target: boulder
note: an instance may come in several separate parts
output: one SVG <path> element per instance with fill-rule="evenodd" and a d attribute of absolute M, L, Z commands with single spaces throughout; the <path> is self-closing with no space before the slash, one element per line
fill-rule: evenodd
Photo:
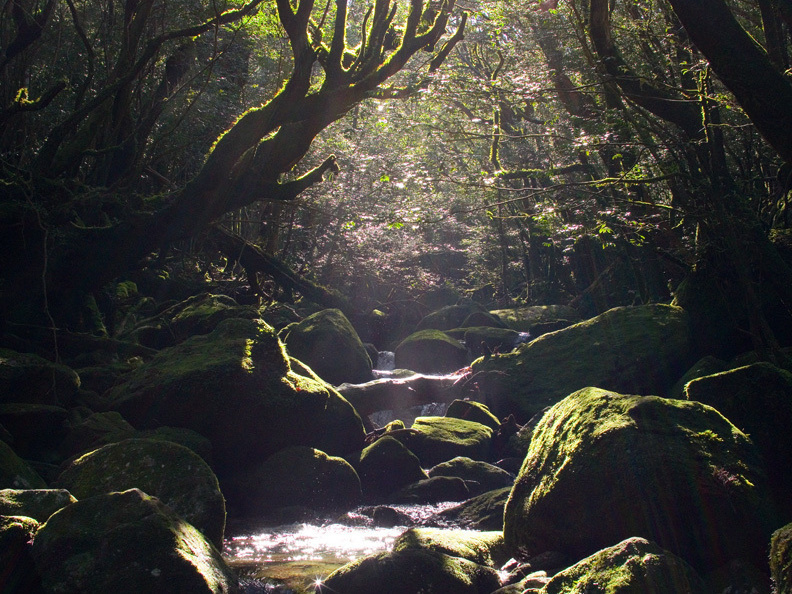
<path fill-rule="evenodd" d="M 569 321 L 579 321 L 581 318 L 580 313 L 575 309 L 569 306 L 563 305 L 537 305 L 495 310 L 488 312 L 497 317 L 504 322 L 508 327 L 520 332 L 529 332 L 532 326 L 542 323 L 553 322 L 560 320 Z"/>
<path fill-rule="evenodd" d="M 554 576 L 541 590 L 542 594 L 588 594 L 594 592 L 606 592 L 614 594 L 643 594 L 650 593 L 703 594 L 707 591 L 701 578 L 685 561 L 645 539 L 634 537 L 602 550 L 582 560 Z"/>
<path fill-rule="evenodd" d="M 35 519 L 39 522 L 45 522 L 53 513 L 77 500 L 65 489 L 2 489 L 0 493 L 0 516 L 23 516 Z"/>
<path fill-rule="evenodd" d="M 55 405 L 68 401 L 76 393 L 80 386 L 80 379 L 76 372 L 66 366 L 50 362 L 37 355 L 30 353 L 21 353 L 0 347 L 0 403 L 11 402 L 20 402 L 49 405 Z"/>
<path fill-rule="evenodd" d="M 31 552 L 46 591 L 67 594 L 138 594 L 144 592 L 182 592 L 214 594 L 239 592 L 238 580 L 217 551 L 200 532 L 157 499 L 135 489 L 108 493 L 81 500 L 60 510 L 39 528 Z"/>
<path fill-rule="evenodd" d="M 437 476 L 422 480 L 407 486 L 391 496 L 393 503 L 402 504 L 431 504 L 452 501 L 466 501 L 470 496 L 470 492 L 465 482 L 461 478 L 444 476 Z"/>
<path fill-rule="evenodd" d="M 358 453 L 348 456 L 347 459 L 357 471 L 365 500 L 371 502 L 384 501 L 389 495 L 410 484 L 428 478 L 421 466 L 420 460 L 398 440 L 392 437 L 385 435 Z"/>
<path fill-rule="evenodd" d="M 579 559 L 631 536 L 646 537 L 691 563 L 697 569 L 711 570 L 739 557 L 761 563 L 776 519 L 759 454 L 749 439 L 714 409 L 700 403 L 620 394 L 590 387 L 569 396 L 547 412 L 537 426 L 528 453 L 505 509 L 504 534 L 507 544 L 525 558 L 553 549 Z"/>
<path fill-rule="evenodd" d="M 330 456 L 318 450 L 304 446 L 294 446 L 278 452 L 251 471 L 250 475 L 242 479 L 239 497 L 242 502 L 243 513 L 249 516 L 266 516 L 280 508 L 299 506 L 322 512 L 349 510 L 361 503 L 361 484 L 357 474 L 351 465 L 342 458 Z"/>
<path fill-rule="evenodd" d="M 574 391 L 590 386 L 628 393 L 664 395 L 688 366 L 692 345 L 686 313 L 680 308 L 663 305 L 645 305 L 614 308 L 594 318 L 540 337 L 510 353 L 477 360 L 471 366 L 485 402 L 499 419 L 511 413 L 525 421 L 547 406 L 554 404 Z"/>
<path fill-rule="evenodd" d="M 485 311 L 475 311 L 466 317 L 460 327 L 464 328 L 485 327 L 500 329 L 507 329 L 507 325 L 495 315 Z"/>
<path fill-rule="evenodd" d="M 472 314 L 480 311 L 478 307 L 474 304 L 458 304 L 445 306 L 427 315 L 420 321 L 416 327 L 416 331 L 429 330 L 431 329 L 444 331 L 462 327 L 466 319 Z"/>
<path fill-rule="evenodd" d="M 420 373 L 448 373 L 453 372 L 466 366 L 468 361 L 467 350 L 461 343 L 440 330 L 426 329 L 413 333 L 401 342 L 395 349 L 396 368 L 407 369 Z"/>
<path fill-rule="evenodd" d="M 157 498 L 203 533 L 207 539 L 220 549 L 222 543 L 226 516 L 225 501 L 213 472 L 201 458 L 186 447 L 167 441 L 140 439 L 129 439 L 117 443 L 106 445 L 71 462 L 55 481 L 55 485 L 66 489 L 79 500 L 100 494 L 136 488 Z"/>
<path fill-rule="evenodd" d="M 728 363 L 708 354 L 699 360 L 689 369 L 684 374 L 674 385 L 670 391 L 669 396 L 675 399 L 686 399 L 684 389 L 688 382 L 698 378 L 718 373 L 728 370 L 730 366 Z"/>
<path fill-rule="evenodd" d="M 477 358 L 481 356 L 488 356 L 492 354 L 511 352 L 521 341 L 520 334 L 516 331 L 507 328 L 489 327 L 471 327 L 466 329 L 463 335 L 464 342 L 472 357 Z"/>
<path fill-rule="evenodd" d="M 771 539 L 770 556 L 770 567 L 776 594 L 789 594 L 792 590 L 792 524 L 788 524 L 774 532 Z"/>
<path fill-rule="evenodd" d="M 393 431 L 388 434 L 397 439 L 418 457 L 423 467 L 428 468 L 461 455 L 478 461 L 488 459 L 493 432 L 490 427 L 477 422 L 447 417 L 432 417 L 417 417 L 410 429 Z"/>
<path fill-rule="evenodd" d="M 12 436 L 15 453 L 26 459 L 56 463 L 61 462 L 60 446 L 68 431 L 68 413 L 66 409 L 60 406 L 14 402 L 0 404 L 0 422 Z"/>
<path fill-rule="evenodd" d="M 354 328 L 341 311 L 337 309 L 326 309 L 311 315 L 299 322 L 291 324 L 281 330 L 280 335 L 290 355 L 306 364 L 322 379 L 333 385 L 339 385 L 343 383 L 363 383 L 372 380 L 372 362 L 366 349 Z"/>
<path fill-rule="evenodd" d="M 43 489 L 47 487 L 45 481 L 27 463 L 17 456 L 10 446 L 3 441 L 0 441 L 0 489 Z"/>
<path fill-rule="evenodd" d="M 506 487 L 490 491 L 474 497 L 460 504 L 437 513 L 428 520 L 428 524 L 442 526 L 457 526 L 473 530 L 494 531 L 502 531 L 503 527 L 504 508 L 511 491 L 511 487 Z"/>
<path fill-rule="evenodd" d="M 475 401 L 467 400 L 457 400 L 452 401 L 444 416 L 449 417 L 478 422 L 491 428 L 496 432 L 500 427 L 500 422 L 496 416 L 491 413 L 486 405 Z"/>
<path fill-rule="evenodd" d="M 764 461 L 771 489 L 779 506 L 783 508 L 785 521 L 792 520 L 792 443 L 792 374 L 769 363 L 757 363 L 728 371 L 695 379 L 686 384 L 685 393 L 688 399 L 708 404 L 719 411 L 743 432 L 748 435 L 757 447 Z"/>
<path fill-rule="evenodd" d="M 501 567 L 510 557 L 500 531 L 479 531 L 475 530 L 426 528 L 421 528 L 411 528 L 403 533 L 394 541 L 393 550 L 421 549 L 441 553 L 491 567 Z"/>
<path fill-rule="evenodd" d="M 306 445 L 336 455 L 348 453 L 362 448 L 365 434 L 361 419 L 351 405 L 328 385 L 316 379 L 292 372 L 282 345 L 271 327 L 260 321 L 230 319 L 222 322 L 209 334 L 190 338 L 178 345 L 161 351 L 150 361 L 129 374 L 126 382 L 109 392 L 114 407 L 137 429 L 153 429 L 163 425 L 191 429 L 211 440 L 213 461 L 222 478 L 247 469 L 280 450 L 293 445 Z"/>
<path fill-rule="evenodd" d="M 428 470 L 427 474 L 431 477 L 442 476 L 457 477 L 465 481 L 471 495 L 479 495 L 485 492 L 506 487 L 511 487 L 515 479 L 514 475 L 498 467 L 483 461 L 460 456 L 439 464 Z"/>
<path fill-rule="evenodd" d="M 136 430 L 116 411 L 104 412 L 94 413 L 72 427 L 61 444 L 61 451 L 65 457 L 69 457 L 96 449 L 108 444 L 132 437 Z"/>
<path fill-rule="evenodd" d="M 40 579 L 36 571 L 31 552 L 31 544 L 39 527 L 39 523 L 31 517 L 7 515 L 0 513 L 0 569 L 0 592 L 12 594 L 37 593 L 41 591 Z"/>

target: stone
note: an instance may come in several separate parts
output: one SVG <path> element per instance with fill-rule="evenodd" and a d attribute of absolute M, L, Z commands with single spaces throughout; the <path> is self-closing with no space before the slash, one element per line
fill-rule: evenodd
<path fill-rule="evenodd" d="M 389 495 L 410 484 L 428 478 L 421 466 L 420 460 L 398 440 L 386 434 L 382 437 L 356 454 L 351 455 L 346 458 L 356 470 L 360 479 L 364 499 L 369 502 L 376 502 L 385 501 Z"/>
<path fill-rule="evenodd" d="M 493 433 L 490 427 L 477 422 L 447 417 L 417 417 L 410 429 L 393 431 L 388 434 L 400 441 L 419 458 L 423 467 L 428 468 L 461 455 L 476 460 L 488 460 Z"/>
<path fill-rule="evenodd" d="M 770 551 L 770 567 L 776 594 L 789 594 L 792 590 L 792 523 L 787 525 L 775 531 L 772 536 Z"/>
<path fill-rule="evenodd" d="M 53 363 L 37 355 L 30 353 L 21 353 L 0 347 L 0 403 L 9 402 L 19 402 L 48 405 L 57 405 L 70 400 L 80 387 L 80 379 L 76 372 L 66 366 Z"/>
<path fill-rule="evenodd" d="M 405 503 L 414 504 L 431 504 L 452 501 L 465 501 L 471 496 L 465 481 L 456 477 L 437 476 L 422 480 L 407 486 L 391 496 L 393 503 L 401 504 Z"/>
<path fill-rule="evenodd" d="M 510 557 L 503 539 L 503 534 L 499 531 L 485 531 L 418 527 L 409 529 L 403 533 L 394 541 L 393 550 L 398 551 L 410 549 L 422 549 L 445 554 L 453 557 L 465 559 L 489 567 L 501 567 Z"/>
<path fill-rule="evenodd" d="M 362 383 L 372 380 L 372 362 L 366 349 L 352 325 L 339 309 L 326 309 L 311 315 L 299 322 L 288 325 L 279 334 L 285 344 L 289 354 L 307 365 L 321 378 L 332 385 L 339 385 L 343 383 Z"/>
<path fill-rule="evenodd" d="M 541 590 L 542 594 L 591 594 L 595 593 L 624 594 L 668 593 L 681 594 L 703 594 L 707 591 L 701 578 L 685 561 L 645 539 L 634 537 L 602 550 L 555 575 Z"/>
<path fill-rule="evenodd" d="M 511 352 L 520 342 L 520 334 L 513 330 L 505 328 L 491 327 L 470 327 L 465 330 L 463 337 L 464 342 L 473 358 L 477 358 L 481 356 L 489 356 L 493 354 Z"/>
<path fill-rule="evenodd" d="M 486 425 L 496 431 L 500 428 L 501 423 L 497 417 L 491 413 L 487 406 L 479 402 L 468 400 L 454 400 L 448 407 L 445 414 L 446 417 L 456 418 L 465 420 L 474 421 Z"/>
<path fill-rule="evenodd" d="M 430 330 L 439 330 L 444 331 L 462 327 L 466 319 L 472 314 L 480 311 L 477 305 L 471 304 L 456 304 L 443 307 L 427 315 L 420 321 L 416 327 L 415 331 Z"/>
<path fill-rule="evenodd" d="M 62 459 L 60 452 L 60 446 L 68 431 L 68 411 L 61 406 L 14 402 L 0 404 L 0 422 L 13 437 L 14 450 L 21 457 L 25 459 L 53 463 L 59 463 Z"/>
<path fill-rule="evenodd" d="M 1 489 L 0 494 L 0 516 L 23 516 L 35 519 L 39 522 L 45 522 L 53 513 L 77 500 L 65 489 Z"/>
<path fill-rule="evenodd" d="M 430 477 L 441 476 L 457 477 L 464 480 L 472 496 L 479 495 L 485 492 L 507 487 L 511 487 L 515 479 L 514 475 L 498 467 L 483 461 L 475 460 L 460 456 L 439 464 L 426 471 Z"/>
<path fill-rule="evenodd" d="M 474 497 L 458 505 L 446 509 L 432 516 L 427 522 L 432 525 L 445 526 L 457 526 L 473 530 L 492 531 L 503 531 L 505 505 L 511 491 L 511 487 L 506 487 L 490 491 Z"/>
<path fill-rule="evenodd" d="M 61 444 L 61 450 L 65 458 L 90 451 L 111 443 L 132 437 L 136 430 L 116 411 L 94 413 L 72 427 Z"/>
<path fill-rule="evenodd" d="M 505 309 L 491 310 L 489 313 L 497 317 L 504 322 L 508 327 L 520 332 L 529 332 L 532 326 L 542 323 L 553 322 L 560 320 L 577 321 L 581 319 L 580 313 L 572 307 L 564 305 L 538 305 L 536 306 L 528 306 Z"/>
<path fill-rule="evenodd" d="M 710 355 L 700 358 L 690 369 L 688 369 L 684 374 L 674 385 L 669 394 L 670 397 L 676 399 L 686 399 L 685 393 L 684 389 L 688 382 L 698 378 L 722 372 L 727 370 L 731 367 L 728 363 Z"/>
<path fill-rule="evenodd" d="M 35 594 L 41 591 L 40 577 L 36 571 L 31 552 L 31 544 L 39 527 L 39 522 L 30 517 L 7 515 L 0 512 L 0 569 L 0 592 L 12 594 L 21 594 L 26 593 Z"/>
<path fill-rule="evenodd" d="M 485 327 L 499 329 L 506 329 L 507 325 L 495 315 L 485 311 L 474 311 L 464 320 L 460 327 L 464 328 Z"/>
<path fill-rule="evenodd" d="M 57 512 L 39 528 L 33 545 L 32 554 L 46 591 L 67 594 L 138 594 L 142 592 L 188 592 L 198 594 L 236 594 L 239 590 L 238 579 L 225 563 L 217 549 L 195 528 L 157 499 L 136 489 L 107 493 L 78 501 Z"/>
<path fill-rule="evenodd" d="M 524 559 L 551 549 L 579 559 L 631 536 L 645 537 L 689 562 L 698 570 L 711 570 L 739 557 L 762 563 L 769 538 L 777 520 L 757 450 L 749 439 L 714 409 L 701 403 L 621 394 L 588 387 L 569 396 L 549 410 L 536 427 L 530 448 L 505 509 L 504 534 L 507 544 Z"/>
<path fill-rule="evenodd" d="M 242 488 L 238 498 L 243 502 L 243 511 L 246 515 L 255 517 L 266 516 L 274 510 L 291 506 L 300 506 L 321 512 L 349 510 L 360 504 L 362 498 L 360 479 L 352 466 L 342 458 L 330 456 L 318 450 L 304 446 L 293 446 L 274 454 L 242 480 Z"/>
<path fill-rule="evenodd" d="M 206 538 L 218 548 L 222 547 L 226 516 L 225 501 L 216 477 L 204 460 L 186 447 L 167 441 L 140 439 L 129 439 L 118 443 L 110 444 L 80 457 L 70 463 L 55 481 L 55 485 L 66 489 L 79 500 L 105 493 L 136 488 L 152 496 L 156 497 L 204 534 Z"/>
<path fill-rule="evenodd" d="M 471 367 L 484 401 L 499 419 L 513 413 L 521 423 L 580 388 L 591 386 L 627 393 L 664 395 L 689 365 L 692 344 L 687 315 L 681 308 L 654 304 L 639 306 L 614 308 L 596 317 L 555 332 L 541 336 L 511 353 L 474 361 Z"/>
<path fill-rule="evenodd" d="M 453 372 L 466 366 L 468 362 L 467 350 L 461 343 L 440 330 L 426 329 L 415 332 L 403 340 L 395 349 L 395 363 L 397 368 L 404 369 L 409 369 L 418 373 L 436 374 Z"/>
<path fill-rule="evenodd" d="M 47 487 L 46 483 L 32 467 L 16 455 L 12 448 L 3 441 L 0 441 L 0 489 L 43 489 Z"/>
<path fill-rule="evenodd" d="M 126 382 L 109 392 L 113 410 L 118 410 L 136 429 L 155 429 L 163 425 L 191 429 L 209 439 L 212 445 L 212 457 L 221 481 L 262 462 L 277 451 L 293 445 L 304 445 L 317 448 L 331 455 L 341 455 L 361 449 L 365 435 L 362 421 L 354 408 L 329 385 L 313 377 L 306 377 L 292 371 L 282 344 L 271 327 L 260 321 L 229 319 L 221 322 L 211 333 L 190 338 L 176 346 L 161 351 L 151 360 L 129 374 Z"/>

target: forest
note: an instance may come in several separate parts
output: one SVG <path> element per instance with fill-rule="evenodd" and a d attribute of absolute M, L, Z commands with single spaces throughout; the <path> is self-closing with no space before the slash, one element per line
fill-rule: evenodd
<path fill-rule="evenodd" d="M 1 592 L 303 592 L 229 561 L 229 537 L 262 522 L 368 510 L 415 502 L 472 501 L 486 464 L 512 477 L 488 492 L 491 516 L 409 524 L 379 564 L 359 559 L 316 578 L 315 591 L 369 592 L 792 592 L 792 441 L 792 76 L 792 1 L 774 0 L 4 0 L 0 6 L 0 544 Z M 149 548 L 101 554 L 115 538 L 110 516 L 162 517 L 157 531 L 182 525 L 177 537 L 139 531 Z M 657 558 L 658 570 L 633 571 L 630 585 L 607 589 L 630 555 Z M 115 481 L 122 467 L 151 458 L 169 470 Z M 613 469 L 569 468 L 576 456 L 611 457 Z M 460 458 L 478 463 L 476 479 L 444 466 Z M 377 372 L 377 357 L 395 352 L 396 375 Z M 619 516 L 608 523 L 600 506 L 610 499 Z M 195 555 L 190 569 L 160 561 Z M 123 569 L 134 556 L 145 571 Z M 637 433 L 611 438 L 623 424 Z M 441 402 L 440 414 L 418 411 Z M 176 581 L 162 589 L 161 571 Z"/>

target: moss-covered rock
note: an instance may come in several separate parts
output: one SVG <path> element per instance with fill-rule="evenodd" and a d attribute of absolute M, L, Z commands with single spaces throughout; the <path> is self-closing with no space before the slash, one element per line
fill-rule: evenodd
<path fill-rule="evenodd" d="M 520 341 L 520 334 L 516 331 L 507 328 L 487 327 L 468 327 L 463 334 L 463 340 L 473 358 L 487 356 L 497 353 L 506 353 L 511 351 Z"/>
<path fill-rule="evenodd" d="M 7 515 L 0 513 L 0 569 L 0 592 L 12 594 L 35 594 L 41 591 L 40 579 L 36 571 L 31 552 L 31 545 L 39 526 L 39 522 L 30 517 Z"/>
<path fill-rule="evenodd" d="M 749 439 L 714 409 L 700 403 L 641 396 L 624 395 L 588 387 L 569 396 L 547 412 L 537 426 L 528 453 L 505 510 L 504 534 L 507 544 L 525 558 L 551 549 L 579 559 L 631 536 L 645 537 L 685 559 L 698 569 L 713 569 L 735 558 L 747 558 L 761 563 L 776 520 L 758 453 Z"/>
<path fill-rule="evenodd" d="M 77 500 L 66 489 L 2 489 L 0 493 L 0 516 L 24 516 L 35 519 L 39 522 L 45 522 L 53 513 Z"/>
<path fill-rule="evenodd" d="M 352 325 L 339 309 L 326 309 L 311 315 L 300 322 L 288 325 L 279 333 L 286 346 L 289 354 L 305 363 L 323 379 L 334 386 L 344 383 L 363 383 L 372 379 L 372 363 L 366 349 Z"/>
<path fill-rule="evenodd" d="M 443 502 L 455 502 L 467 500 L 471 494 L 464 480 L 457 477 L 437 476 L 422 480 L 407 486 L 391 496 L 392 502 L 400 504 L 431 504 Z"/>
<path fill-rule="evenodd" d="M 507 325 L 497 316 L 485 311 L 475 311 L 465 318 L 465 319 L 461 325 L 462 328 L 485 327 L 506 329 Z"/>
<path fill-rule="evenodd" d="M 65 457 L 69 457 L 96 449 L 105 445 L 123 440 L 132 437 L 136 430 L 116 411 L 93 413 L 71 428 L 61 444 L 61 451 Z"/>
<path fill-rule="evenodd" d="M 688 399 L 708 404 L 723 414 L 742 431 L 748 435 L 757 447 L 764 461 L 770 485 L 778 504 L 784 508 L 784 520 L 792 520 L 792 438 L 792 373 L 778 368 L 769 363 L 758 363 L 751 365 L 695 379 L 686 384 L 685 393 Z"/>
<path fill-rule="evenodd" d="M 79 500 L 101 494 L 135 488 L 156 497 L 200 531 L 217 547 L 221 547 L 225 525 L 225 502 L 214 473 L 200 457 L 186 447 L 167 441 L 140 439 L 129 439 L 121 442 L 108 445 L 84 455 L 70 463 L 55 481 L 55 485 L 66 489 Z"/>
<path fill-rule="evenodd" d="M 488 312 L 497 317 L 505 323 L 509 327 L 520 332 L 529 332 L 532 326 L 540 323 L 553 322 L 559 320 L 577 321 L 581 319 L 580 313 L 575 309 L 571 307 L 563 305 L 537 305 L 495 310 Z"/>
<path fill-rule="evenodd" d="M 515 476 L 498 467 L 483 461 L 475 460 L 465 457 L 457 457 L 439 464 L 426 471 L 430 477 L 441 476 L 457 477 L 463 479 L 469 488 L 471 495 L 478 495 L 485 492 L 512 486 Z"/>
<path fill-rule="evenodd" d="M 19 402 L 54 405 L 66 402 L 76 393 L 80 386 L 80 379 L 76 372 L 66 366 L 50 362 L 37 355 L 30 353 L 21 353 L 7 349 L 0 348 L 0 402 Z"/>
<path fill-rule="evenodd" d="M 351 465 L 342 458 L 329 456 L 323 452 L 306 446 L 295 446 L 283 450 L 270 457 L 243 479 L 240 498 L 243 502 L 243 512 L 250 516 L 267 516 L 280 508 L 299 506 L 322 512 L 348 510 L 361 503 L 361 490 L 360 479 Z"/>
<path fill-rule="evenodd" d="M 129 374 L 126 383 L 113 389 L 109 394 L 116 409 L 137 429 L 152 429 L 164 425 L 191 429 L 210 439 L 215 467 L 223 475 L 244 471 L 280 450 L 293 445 L 306 445 L 336 455 L 361 449 L 365 434 L 361 420 L 351 405 L 326 383 L 292 372 L 282 345 L 271 327 L 259 321 L 231 319 L 221 322 L 211 334 L 193 337 L 174 347 L 161 351 L 150 361 Z"/>
<path fill-rule="evenodd" d="M 493 433 L 490 427 L 477 422 L 448 417 L 417 417 L 409 430 L 397 430 L 389 434 L 397 439 L 418 457 L 423 467 L 428 468 L 461 455 L 476 460 L 488 460 Z"/>
<path fill-rule="evenodd" d="M 502 566 L 510 557 L 500 531 L 483 531 L 455 529 L 420 528 L 411 528 L 398 537 L 393 543 L 393 550 L 398 551 L 410 549 L 422 549 L 445 554 L 453 557 L 462 558 L 483 565 L 496 568 Z"/>
<path fill-rule="evenodd" d="M 343 566 L 327 577 L 317 591 L 338 594 L 478 594 L 491 592 L 499 587 L 500 583 L 497 572 L 492 568 L 461 558 L 421 548 L 406 548 L 402 550 L 368 556 Z"/>
<path fill-rule="evenodd" d="M 0 441 L 0 488 L 5 489 L 45 489 L 47 486 L 45 482 L 32 467 L 16 455 L 12 448 L 3 441 Z"/>
<path fill-rule="evenodd" d="M 622 594 L 670 593 L 681 594 L 703 594 L 707 591 L 700 576 L 683 560 L 653 543 L 641 538 L 631 538 L 600 551 L 557 574 L 541 590 L 541 594 L 591 594 L 595 593 Z"/>
<path fill-rule="evenodd" d="M 454 400 L 448 407 L 445 414 L 446 417 L 456 418 L 465 420 L 474 421 L 486 425 L 496 431 L 500 428 L 500 422 L 496 416 L 492 414 L 486 405 L 475 401 L 467 400 Z"/>
<path fill-rule="evenodd" d="M 428 523 L 444 526 L 457 526 L 474 530 L 493 531 L 502 531 L 503 527 L 504 508 L 511 491 L 511 486 L 487 492 L 472 498 L 456 506 L 444 510 L 431 517 Z"/>
<path fill-rule="evenodd" d="M 32 553 L 46 591 L 67 594 L 137 594 L 144 592 L 234 593 L 239 591 L 237 578 L 224 562 L 219 552 L 192 526 L 155 498 L 134 489 L 121 492 L 108 493 L 81 500 L 55 513 L 37 532 Z"/>
<path fill-rule="evenodd" d="M 385 435 L 358 453 L 348 456 L 347 459 L 356 470 L 360 478 L 363 495 L 366 501 L 377 502 L 386 500 L 389 495 L 410 484 L 428 478 L 421 466 L 420 460 L 398 440 L 392 437 Z"/>
<path fill-rule="evenodd" d="M 455 371 L 466 366 L 468 361 L 467 350 L 461 343 L 440 330 L 425 329 L 414 333 L 404 339 L 395 349 L 395 363 L 397 368 L 406 369 L 421 373 L 445 373 Z"/>
<path fill-rule="evenodd" d="M 466 319 L 473 313 L 480 311 L 478 307 L 472 303 L 466 304 L 458 304 L 445 306 L 427 315 L 420 321 L 416 327 L 416 331 L 429 330 L 431 329 L 444 331 L 462 327 Z"/>
<path fill-rule="evenodd" d="M 61 462 L 60 446 L 68 431 L 68 413 L 66 409 L 60 406 L 14 402 L 0 404 L 0 423 L 12 435 L 15 452 L 25 459 L 56 463 Z"/>
<path fill-rule="evenodd" d="M 646 305 L 615 308 L 591 319 L 540 337 L 510 353 L 478 360 L 471 364 L 477 383 L 492 411 L 500 418 L 512 412 L 522 420 L 527 420 L 542 409 L 555 403 L 574 391 L 587 386 L 594 386 L 627 393 L 664 395 L 688 366 L 692 346 L 687 316 L 682 309 L 663 305 Z"/>
<path fill-rule="evenodd" d="M 792 590 L 792 524 L 789 524 L 774 532 L 772 536 L 770 552 L 770 567 L 776 594 L 789 594 Z"/>
<path fill-rule="evenodd" d="M 669 396 L 675 399 L 686 399 L 685 393 L 684 389 L 688 382 L 698 378 L 722 372 L 728 370 L 731 366 L 726 362 L 709 355 L 702 358 L 690 367 L 674 385 L 670 391 Z"/>

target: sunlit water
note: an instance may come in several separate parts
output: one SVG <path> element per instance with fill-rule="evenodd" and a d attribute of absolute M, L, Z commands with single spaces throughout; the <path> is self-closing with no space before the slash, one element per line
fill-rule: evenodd
<path fill-rule="evenodd" d="M 321 525 L 305 523 L 299 523 L 258 529 L 253 533 L 234 536 L 226 540 L 223 555 L 246 581 L 255 581 L 257 585 L 246 588 L 246 592 L 292 592 L 296 593 L 313 592 L 313 585 L 338 567 L 365 556 L 390 550 L 394 541 L 407 527 L 401 526 L 390 528 L 334 523 Z M 416 524 L 420 524 L 436 513 L 456 504 L 454 502 L 420 506 L 396 505 L 391 506 L 408 515 Z M 351 521 L 363 523 L 365 516 L 353 512 L 348 515 Z"/>

